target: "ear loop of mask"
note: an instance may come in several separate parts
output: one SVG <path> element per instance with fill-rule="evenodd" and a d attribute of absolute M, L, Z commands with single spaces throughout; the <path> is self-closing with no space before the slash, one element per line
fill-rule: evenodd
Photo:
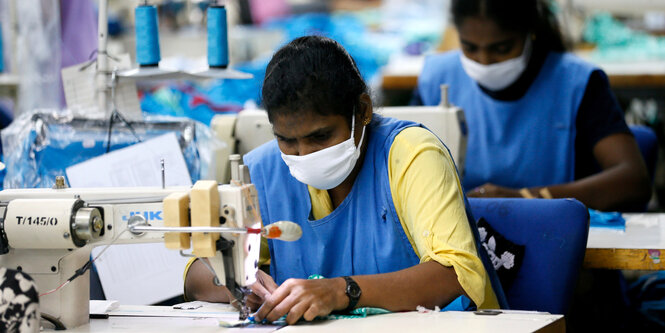
<path fill-rule="evenodd" d="M 354 139 L 354 146 L 355 144 L 355 138 L 354 134 L 355 128 L 355 107 L 354 105 L 354 110 L 352 114 L 351 134 L 351 138 Z"/>
<path fill-rule="evenodd" d="M 363 125 L 363 131 L 359 142 L 356 146 L 355 141 L 355 119 L 356 111 L 356 107 L 354 104 L 354 110 L 352 115 L 351 134 L 351 139 L 353 140 L 354 146 L 358 149 L 360 148 L 363 142 L 365 131 L 365 126 L 367 125 Z"/>

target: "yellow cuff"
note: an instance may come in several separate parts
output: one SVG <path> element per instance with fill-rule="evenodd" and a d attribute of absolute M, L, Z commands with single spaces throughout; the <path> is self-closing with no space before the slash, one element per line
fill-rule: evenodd
<path fill-rule="evenodd" d="M 551 193 L 547 187 L 543 187 L 543 188 L 539 190 L 539 193 L 542 198 L 549 199 L 553 199 L 553 197 Z"/>
<path fill-rule="evenodd" d="M 191 266 L 198 258 L 190 258 L 185 267 L 183 273 L 183 297 L 185 301 L 190 301 L 188 298 L 186 294 L 185 287 L 185 283 L 188 272 Z"/>
<path fill-rule="evenodd" d="M 524 198 L 528 199 L 532 199 L 535 198 L 531 193 L 528 188 L 523 188 L 519 190 L 519 194 Z"/>

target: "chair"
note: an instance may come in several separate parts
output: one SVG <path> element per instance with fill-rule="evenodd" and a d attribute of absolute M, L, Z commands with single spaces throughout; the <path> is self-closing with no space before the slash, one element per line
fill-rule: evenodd
<path fill-rule="evenodd" d="M 575 199 L 518 199 L 496 198 L 487 199 L 469 198 L 470 210 L 476 220 L 482 217 L 499 233 L 512 242 L 526 246 L 522 265 L 510 287 L 503 289 L 510 309 L 543 311 L 558 314 L 565 314 L 569 306 L 582 264 L 586 248 L 589 224 L 589 216 L 587 208 Z"/>
<path fill-rule="evenodd" d="M 652 180 L 654 176 L 658 150 L 658 140 L 656 134 L 650 127 L 643 125 L 631 125 L 629 127 L 635 138 L 645 162 L 647 169 Z"/>

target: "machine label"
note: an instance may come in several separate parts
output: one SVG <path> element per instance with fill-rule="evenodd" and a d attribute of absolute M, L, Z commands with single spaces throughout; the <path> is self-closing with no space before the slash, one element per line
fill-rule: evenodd
<path fill-rule="evenodd" d="M 19 225 L 37 225 L 48 226 L 46 225 L 54 226 L 58 224 L 58 220 L 57 217 L 31 216 L 26 217 L 24 216 L 16 216 L 18 224 Z"/>
<path fill-rule="evenodd" d="M 129 216 L 125 215 L 121 216 L 123 221 L 127 221 L 129 217 L 131 217 L 135 215 L 141 215 L 148 221 L 159 221 L 163 220 L 162 215 L 161 217 L 162 211 L 145 211 L 139 212 L 141 211 L 137 212 L 131 212 L 130 211 Z"/>

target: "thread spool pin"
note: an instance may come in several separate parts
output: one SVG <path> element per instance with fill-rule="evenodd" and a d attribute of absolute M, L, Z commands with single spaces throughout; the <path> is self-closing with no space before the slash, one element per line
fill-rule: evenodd
<path fill-rule="evenodd" d="M 160 158 L 161 169 L 161 173 L 162 189 L 166 188 L 165 187 L 165 165 L 163 157 L 161 160 Z"/>

